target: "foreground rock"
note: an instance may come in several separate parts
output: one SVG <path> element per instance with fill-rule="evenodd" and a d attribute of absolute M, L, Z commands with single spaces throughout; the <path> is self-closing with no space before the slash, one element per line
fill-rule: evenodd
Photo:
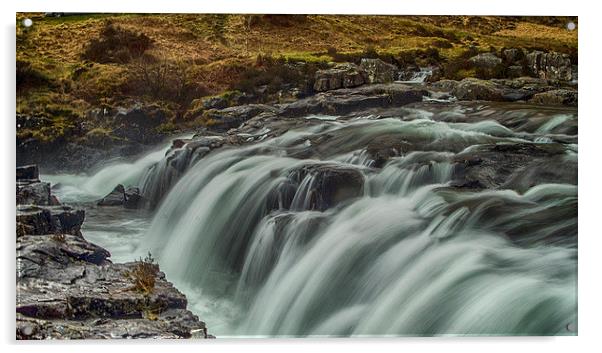
<path fill-rule="evenodd" d="M 84 211 L 64 206 L 17 205 L 17 306 L 16 339 L 149 338 L 207 338 L 206 325 L 187 309 L 187 298 L 168 281 L 150 256 L 143 260 L 122 264 L 114 264 L 109 260 L 110 254 L 106 249 L 86 241 L 82 236 L 80 229 L 84 219 Z"/>

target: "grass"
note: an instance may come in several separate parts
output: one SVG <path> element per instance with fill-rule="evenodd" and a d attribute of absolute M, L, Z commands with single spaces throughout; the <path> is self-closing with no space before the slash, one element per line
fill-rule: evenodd
<path fill-rule="evenodd" d="M 155 261 L 150 252 L 144 259 L 141 258 L 135 263 L 134 268 L 127 275 L 132 279 L 133 283 L 133 290 L 141 293 L 146 295 L 150 294 L 154 291 L 156 278 L 159 268 Z"/>
<path fill-rule="evenodd" d="M 307 84 L 284 66 L 290 63 L 307 63 L 302 75 L 310 76 L 313 71 L 333 61 L 357 61 L 369 54 L 390 62 L 421 65 L 454 63 L 462 59 L 469 48 L 482 52 L 510 47 L 560 51 L 577 58 L 577 31 L 568 32 L 563 25 L 569 18 L 436 16 L 343 16 L 313 15 L 305 16 L 194 14 L 92 14 L 52 18 L 44 17 L 42 13 L 17 13 L 17 40 L 17 113 L 38 117 L 43 124 L 20 131 L 21 137 L 35 137 L 51 143 L 54 136 L 74 140 L 96 127 L 108 128 L 108 126 L 87 126 L 81 131 L 72 128 L 85 119 L 87 109 L 100 106 L 112 107 L 127 106 L 133 103 L 160 103 L 176 118 L 162 129 L 169 132 L 186 123 L 185 116 L 198 116 L 198 98 L 222 94 L 233 89 L 250 91 L 258 84 L 267 84 L 269 93 L 277 91 L 285 80 L 293 78 L 293 83 L 304 88 Z M 450 66 L 451 78 L 473 77 L 479 73 L 461 65 Z M 33 27 L 25 28 L 20 21 L 27 16 L 33 20 Z M 265 65 L 258 58 L 278 59 L 276 65 Z M 131 39 L 141 40 L 142 47 L 128 48 Z M 108 26 L 119 31 L 107 33 Z M 120 45 L 122 50 L 110 51 Z M 147 67 L 139 65 L 145 59 Z"/>

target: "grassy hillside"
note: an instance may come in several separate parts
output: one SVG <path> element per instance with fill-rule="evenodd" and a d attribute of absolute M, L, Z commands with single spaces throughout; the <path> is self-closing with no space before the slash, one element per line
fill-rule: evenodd
<path fill-rule="evenodd" d="M 569 18 L 548 18 L 437 16 L 356 16 L 200 15 L 184 14 L 150 15 L 129 14 L 113 15 L 102 14 L 69 16 L 55 18 L 32 13 L 17 15 L 17 114 L 36 117 L 36 123 L 18 129 L 19 140 L 34 138 L 40 141 L 51 141 L 61 137 L 69 139 L 82 138 L 93 130 L 95 134 L 111 131 L 109 126 L 85 126 L 86 113 L 90 108 L 125 106 L 138 102 L 156 104 L 169 113 L 170 121 L 160 128 L 166 131 L 207 122 L 202 120 L 187 121 L 191 111 L 199 110 L 199 98 L 227 93 L 234 90 L 251 91 L 258 85 L 266 85 L 268 94 L 287 84 L 301 85 L 313 71 L 333 61 L 353 61 L 366 56 L 378 57 L 400 64 L 434 64 L 451 68 L 443 72 L 446 77 L 459 78 L 475 75 L 469 70 L 457 72 L 450 63 L 465 58 L 468 53 L 498 51 L 506 47 L 518 47 L 565 52 L 577 60 L 577 31 L 567 31 L 564 27 Z M 301 63 L 301 75 L 288 69 L 287 63 Z M 20 21 L 26 17 L 33 19 L 33 27 L 25 28 Z"/>

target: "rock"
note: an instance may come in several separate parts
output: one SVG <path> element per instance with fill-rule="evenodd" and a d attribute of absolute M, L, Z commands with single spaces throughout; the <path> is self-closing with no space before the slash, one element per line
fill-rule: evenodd
<path fill-rule="evenodd" d="M 566 81 L 570 81 L 572 78 L 572 67 L 570 58 L 567 54 L 563 54 L 555 52 L 550 52 L 546 53 L 539 51 L 534 51 L 526 55 L 527 65 L 530 73 L 536 77 L 544 79 Z"/>
<path fill-rule="evenodd" d="M 361 60 L 360 67 L 366 72 L 367 76 L 367 82 L 372 84 L 377 83 L 389 83 L 394 81 L 397 72 L 397 68 L 395 65 L 389 64 L 379 59 L 373 59 L 363 58 Z"/>
<path fill-rule="evenodd" d="M 211 119 L 212 123 L 208 125 L 208 129 L 220 132 L 225 132 L 232 128 L 236 128 L 246 121 L 262 113 L 267 112 L 277 113 L 279 111 L 272 106 L 261 104 L 249 104 L 247 105 L 234 106 L 219 110 L 209 110 L 205 112 L 206 118 Z"/>
<path fill-rule="evenodd" d="M 46 205 L 51 205 L 54 201 L 55 198 L 51 198 L 50 187 L 50 183 L 44 182 L 35 182 L 31 183 L 25 182 L 17 182 L 16 189 L 16 203 L 19 204 Z"/>
<path fill-rule="evenodd" d="M 523 74 L 523 67 L 518 65 L 511 65 L 513 66 L 509 66 L 506 70 L 506 75 L 511 78 L 517 78 L 522 76 Z"/>
<path fill-rule="evenodd" d="M 533 186 L 544 183 L 567 183 L 576 184 L 576 165 L 573 164 L 567 168 L 552 168 L 548 166 L 555 166 L 567 163 L 564 145 L 554 143 L 546 144 L 522 143 L 514 143 L 512 144 L 489 144 L 477 146 L 454 157 L 454 169 L 452 186 L 474 189 L 487 189 L 514 188 L 521 192 Z"/>
<path fill-rule="evenodd" d="M 502 52 L 502 56 L 503 62 L 509 65 L 511 65 L 519 63 L 524 57 L 524 51 L 521 49 L 514 48 L 510 48 L 508 49 L 504 49 Z"/>
<path fill-rule="evenodd" d="M 366 72 L 355 64 L 347 63 L 336 65 L 334 68 L 322 70 L 318 70 L 315 74 L 315 82 L 313 88 L 315 91 L 320 92 L 342 88 L 348 88 L 360 86 L 366 83 L 367 77 Z"/>
<path fill-rule="evenodd" d="M 459 83 L 459 81 L 453 80 L 443 79 L 445 80 L 440 80 L 432 83 L 431 82 L 430 87 L 434 89 L 439 90 L 450 92 L 454 90 Z"/>
<path fill-rule="evenodd" d="M 305 178 L 311 178 L 305 192 L 306 198 L 303 207 L 305 209 L 318 210 L 323 211 L 349 199 L 361 196 L 363 192 L 364 178 L 361 172 L 356 169 L 338 165 L 319 164 L 315 165 L 308 165 L 296 170 L 292 171 L 289 177 L 292 183 L 300 187 Z"/>
<path fill-rule="evenodd" d="M 418 88 L 402 84 L 393 83 L 391 84 L 384 84 L 366 85 L 349 89 L 342 89 L 320 93 L 310 97 L 288 104 L 282 105 L 280 115 L 287 117 L 297 117 L 312 114 L 325 114 L 342 115 L 351 113 L 358 110 L 381 107 L 400 106 L 411 103 L 421 101 L 423 97 L 428 95 L 428 91 Z"/>
<path fill-rule="evenodd" d="M 28 180 L 38 181 L 39 179 L 39 170 L 37 165 L 28 165 L 24 166 L 21 166 L 16 168 L 16 179 L 17 181 Z"/>
<path fill-rule="evenodd" d="M 53 234 L 60 233 L 64 234 L 81 235 L 80 229 L 85 217 L 85 210 L 76 210 L 68 206 L 40 206 L 26 205 L 17 207 L 16 221 L 17 223 L 17 232 L 18 236 L 23 235 L 34 235 Z"/>
<path fill-rule="evenodd" d="M 500 89 L 496 85 L 489 81 L 472 78 L 465 78 L 452 90 L 452 94 L 460 100 L 481 100 L 498 101 L 503 100 L 502 93 Z"/>
<path fill-rule="evenodd" d="M 119 206 L 123 205 L 126 201 L 125 189 L 123 185 L 118 184 L 110 193 L 96 203 L 99 206 Z"/>
<path fill-rule="evenodd" d="M 135 271 L 141 263 L 112 264 L 107 258 L 111 255 L 104 249 L 86 241 L 81 237 L 66 235 L 60 238 L 55 235 L 23 236 L 17 242 L 17 339 L 65 338 L 70 339 L 97 338 L 187 338 L 199 331 L 199 337 L 207 337 L 205 324 L 186 309 L 187 301 L 184 295 L 165 279 L 165 275 L 156 268 L 155 272 L 147 274 L 154 277 L 154 283 L 150 292 L 141 292 L 135 285 Z"/>
<path fill-rule="evenodd" d="M 128 140 L 146 144 L 151 143 L 159 142 L 162 137 L 162 135 L 156 131 L 156 127 L 168 121 L 166 114 L 160 107 L 153 105 L 137 105 L 128 109 L 121 108 L 113 118 L 114 124 L 118 126 L 112 133 L 119 138 L 124 138 Z"/>
<path fill-rule="evenodd" d="M 502 63 L 502 59 L 501 59 L 492 53 L 483 53 L 472 57 L 468 60 L 471 64 L 477 67 L 488 69 L 492 69 L 496 67 Z"/>
<path fill-rule="evenodd" d="M 140 189 L 136 187 L 131 187 L 126 190 L 125 191 L 125 196 L 124 207 L 130 209 L 135 209 L 140 208 L 143 204 L 143 198 L 141 194 Z"/>
<path fill-rule="evenodd" d="M 530 101 L 532 103 L 544 105 L 558 105 L 573 106 L 577 106 L 578 102 L 578 93 L 576 90 L 566 89 L 557 89 L 535 94 Z"/>

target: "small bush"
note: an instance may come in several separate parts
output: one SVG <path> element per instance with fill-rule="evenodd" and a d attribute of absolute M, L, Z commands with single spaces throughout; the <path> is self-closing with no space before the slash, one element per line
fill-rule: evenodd
<path fill-rule="evenodd" d="M 133 270 L 128 273 L 129 277 L 132 279 L 134 283 L 133 290 L 140 292 L 144 294 L 148 294 L 152 293 L 155 287 L 155 282 L 157 273 L 159 272 L 159 268 L 155 261 L 150 252 L 144 259 L 141 258 L 136 262 Z"/>
<path fill-rule="evenodd" d="M 156 100 L 169 101 L 177 103 L 183 106 L 188 106 L 193 99 L 207 95 L 209 90 L 198 80 L 194 76 L 189 63 L 182 61 L 157 60 L 149 56 L 145 56 L 133 62 L 130 68 L 128 78 L 122 87 L 122 91 L 127 94 L 137 96 L 147 96 Z"/>
<path fill-rule="evenodd" d="M 52 240 L 59 243 L 65 243 L 66 239 L 65 235 L 61 233 L 56 233 L 51 236 L 51 240 Z"/>
<path fill-rule="evenodd" d="M 100 33 L 100 38 L 91 40 L 84 49 L 82 56 L 83 59 L 101 63 L 126 63 L 135 58 L 141 57 L 152 45 L 152 41 L 149 37 L 142 33 L 136 33 L 111 24 L 107 23 Z"/>

